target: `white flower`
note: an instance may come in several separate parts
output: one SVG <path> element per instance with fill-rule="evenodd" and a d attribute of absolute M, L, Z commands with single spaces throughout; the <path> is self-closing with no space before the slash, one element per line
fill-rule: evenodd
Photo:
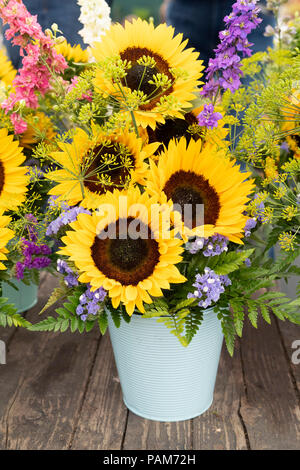
<path fill-rule="evenodd" d="M 201 249 L 203 248 L 204 244 L 204 239 L 202 238 L 198 238 L 200 239 L 197 239 L 196 243 L 198 248 Z"/>
<path fill-rule="evenodd" d="M 100 41 L 102 36 L 110 26 L 111 24 L 110 12 L 111 10 L 105 0 L 77 0 L 81 12 L 79 17 L 79 21 L 83 24 L 83 28 L 79 32 L 83 39 L 86 44 L 91 45 L 95 42 Z"/>

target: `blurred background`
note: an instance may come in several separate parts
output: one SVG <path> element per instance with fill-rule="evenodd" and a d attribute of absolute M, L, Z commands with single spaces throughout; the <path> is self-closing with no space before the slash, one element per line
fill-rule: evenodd
<path fill-rule="evenodd" d="M 143 19 L 148 19 L 149 17 L 153 17 L 156 24 L 160 21 L 160 16 L 159 11 L 161 6 L 163 2 L 162 0 L 114 0 L 112 8 L 112 17 L 113 21 L 122 22 L 125 16 L 134 15 L 142 18 Z"/>

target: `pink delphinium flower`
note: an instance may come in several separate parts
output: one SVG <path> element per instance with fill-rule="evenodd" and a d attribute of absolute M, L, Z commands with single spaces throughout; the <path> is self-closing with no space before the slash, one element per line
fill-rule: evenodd
<path fill-rule="evenodd" d="M 27 124 L 18 113 L 12 113 L 10 117 L 11 121 L 12 122 L 14 126 L 15 134 L 20 134 L 24 133 L 27 129 Z"/>
<path fill-rule="evenodd" d="M 79 77 L 75 76 L 71 79 L 71 84 L 68 85 L 67 89 L 67 93 L 71 92 L 77 86 L 78 82 L 78 78 Z M 83 93 L 80 98 L 80 100 L 86 100 L 90 102 L 92 101 L 92 92 L 90 89 L 87 93 Z"/>
<path fill-rule="evenodd" d="M 13 83 L 15 90 L 1 105 L 7 112 L 12 111 L 17 103 L 23 100 L 26 106 L 33 109 L 38 107 L 38 94 L 45 95 L 51 88 L 51 80 L 52 74 L 61 74 L 67 66 L 64 57 L 56 52 L 54 41 L 42 31 L 41 27 L 37 21 L 37 17 L 30 14 L 22 1 L 10 0 L 7 2 L 0 0 L 0 16 L 4 24 L 10 25 L 5 34 L 7 39 L 11 39 L 13 44 L 20 46 L 20 53 L 23 57 L 22 62 L 22 67 L 19 71 Z M 22 124 L 21 116 L 17 119 L 16 113 L 13 113 L 12 123 L 14 124 L 15 132 L 19 134 Z"/>

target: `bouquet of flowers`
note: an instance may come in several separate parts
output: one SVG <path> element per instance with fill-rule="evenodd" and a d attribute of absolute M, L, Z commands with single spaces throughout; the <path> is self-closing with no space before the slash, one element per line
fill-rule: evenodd
<path fill-rule="evenodd" d="M 237 162 L 258 140 L 249 137 L 248 129 L 237 139 L 238 114 L 246 109 L 245 124 L 249 116 L 251 93 L 240 83 L 245 71 L 260 67 L 252 56 L 247 36 L 260 22 L 256 1 L 237 0 L 231 14 L 225 18 L 226 29 L 220 33 L 220 43 L 206 71 L 206 83 L 202 82 L 204 68 L 198 54 L 170 27 L 140 20 L 113 25 L 107 30 L 108 21 L 104 22 L 102 33 L 96 41 L 92 15 L 83 15 L 85 41 L 92 44 L 86 50 L 68 45 L 56 25 L 44 33 L 22 3 L 15 0 L 1 0 L 1 18 L 10 25 L 6 35 L 22 48 L 23 66 L 9 85 L 14 73 L 9 67 L 4 83 L 2 104 L 3 128 L 0 133 L 6 152 L 0 151 L 0 186 L 4 209 L 12 218 L 10 223 L 17 236 L 18 245 L 10 245 L 7 266 L 20 280 L 29 270 L 56 269 L 60 276 L 60 284 L 50 296 L 43 312 L 61 299 L 65 303 L 56 309 L 56 314 L 28 327 L 33 330 L 90 331 L 96 324 L 104 334 L 110 315 L 117 327 L 121 321 L 130 322 L 133 313 L 147 318 L 158 317 L 185 346 L 189 344 L 201 325 L 205 311 L 211 307 L 221 322 L 229 352 L 233 355 L 235 335 L 241 336 L 245 314 L 256 328 L 259 313 L 269 323 L 271 310 L 278 318 L 299 322 L 298 305 L 279 292 L 259 291 L 271 287 L 275 280 L 293 273 L 290 264 L 263 258 L 255 244 L 257 231 L 266 219 L 259 211 L 266 201 L 256 189 L 258 182 L 255 171 L 244 171 Z M 3 227 L 3 252 L 12 232 Z M 11 198 L 18 204 L 18 212 L 12 212 Z M 264 63 L 267 56 L 263 53 L 257 57 Z M 2 225 L 7 227 L 9 220 L 5 214 Z M 15 250 L 23 259 L 16 261 Z M 8 200 L 7 191 L 15 194 Z M 260 150 L 266 142 L 260 140 Z M 258 290 L 261 296 L 252 297 Z"/>

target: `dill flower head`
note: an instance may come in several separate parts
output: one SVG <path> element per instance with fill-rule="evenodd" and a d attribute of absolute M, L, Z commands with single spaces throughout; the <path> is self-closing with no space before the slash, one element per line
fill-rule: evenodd
<path fill-rule="evenodd" d="M 71 143 L 59 143 L 60 151 L 52 152 L 50 156 L 59 169 L 46 173 L 45 178 L 59 183 L 50 190 L 49 194 L 60 197 L 60 199 L 67 201 L 71 206 L 80 202 L 82 206 L 90 209 L 97 208 L 106 192 L 115 189 L 126 189 L 135 183 L 143 183 L 149 166 L 144 162 L 154 153 L 159 144 L 143 145 L 142 139 L 136 137 L 135 133 L 125 130 L 121 133 L 104 134 L 94 128 L 92 137 L 82 130 L 78 128 Z"/>
<path fill-rule="evenodd" d="M 166 117 L 183 117 L 183 110 L 191 107 L 191 101 L 196 98 L 194 94 L 199 86 L 203 68 L 202 61 L 198 60 L 199 54 L 192 49 L 185 49 L 187 41 L 182 42 L 182 34 L 174 35 L 174 28 L 161 23 L 158 27 L 140 19 L 130 22 L 126 21 L 124 27 L 118 24 L 112 26 L 100 43 L 96 43 L 92 51 L 95 58 L 99 65 L 95 81 L 95 91 L 112 96 L 119 101 L 124 111 L 134 111 L 134 117 L 138 126 L 155 128 L 158 123 L 164 123 Z"/>

